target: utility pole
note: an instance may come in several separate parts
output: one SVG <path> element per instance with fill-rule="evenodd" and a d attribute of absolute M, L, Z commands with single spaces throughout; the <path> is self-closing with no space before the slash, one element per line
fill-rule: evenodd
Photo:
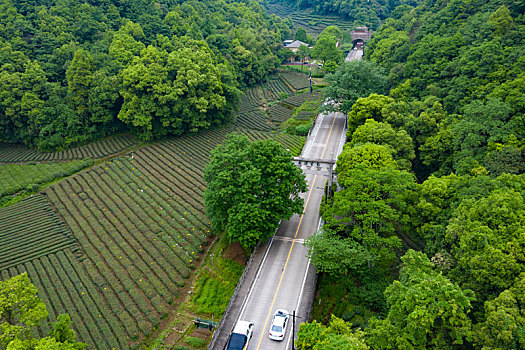
<path fill-rule="evenodd" d="M 292 350 L 295 350 L 295 318 L 302 318 L 300 317 L 295 315 L 295 310 L 293 310 L 292 319 Z"/>
<path fill-rule="evenodd" d="M 312 85 L 312 71 L 310 66 L 309 77 L 310 92 L 311 94 L 313 90 Z"/>
<path fill-rule="evenodd" d="M 292 350 L 295 350 L 295 310 L 293 310 L 292 323 L 293 323 L 292 338 Z M 310 69 L 311 71 L 311 68 Z"/>

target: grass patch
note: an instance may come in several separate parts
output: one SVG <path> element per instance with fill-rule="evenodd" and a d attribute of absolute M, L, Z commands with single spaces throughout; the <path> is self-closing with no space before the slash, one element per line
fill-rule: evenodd
<path fill-rule="evenodd" d="M 36 193 L 41 189 L 46 187 L 87 167 L 94 165 L 92 158 L 61 163 L 54 162 L 46 163 L 14 164 L 4 164 L 0 165 L 0 207 L 3 207 L 18 203 L 22 199 Z"/>
<path fill-rule="evenodd" d="M 221 239 L 217 247 L 216 253 L 213 260 L 209 260 L 207 268 L 202 271 L 197 281 L 197 287 L 192 297 L 190 309 L 197 314 L 204 315 L 213 315 L 214 319 L 222 317 L 225 310 L 234 291 L 239 279 L 242 274 L 244 269 L 243 265 L 232 260 L 223 257 L 223 253 L 227 245 L 226 239 Z"/>
<path fill-rule="evenodd" d="M 235 286 L 230 283 L 226 283 L 217 277 L 210 271 L 204 271 L 202 275 L 199 277 L 197 290 L 192 299 L 192 303 L 194 306 L 194 312 L 201 314 L 212 314 L 217 317 L 222 317 L 223 314 L 233 293 Z"/>
<path fill-rule="evenodd" d="M 207 340 L 196 337 L 187 336 L 184 338 L 184 342 L 190 346 L 194 348 L 204 348 L 207 344 Z"/>

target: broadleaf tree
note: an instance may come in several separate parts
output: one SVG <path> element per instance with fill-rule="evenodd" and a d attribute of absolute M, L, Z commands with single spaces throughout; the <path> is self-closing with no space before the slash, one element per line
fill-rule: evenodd
<path fill-rule="evenodd" d="M 295 213 L 303 212 L 303 199 L 298 196 L 307 189 L 306 183 L 303 172 L 293 164 L 291 154 L 275 141 L 269 140 L 250 142 L 246 136 L 231 133 L 222 144 L 212 151 L 212 159 L 205 169 L 204 178 L 207 183 L 207 187 L 204 193 L 204 202 L 207 214 L 211 221 L 212 229 L 217 232 L 226 231 L 231 241 L 237 241 L 246 247 L 252 247 L 260 240 L 269 237 L 276 229 L 281 219 L 288 219 Z"/>
<path fill-rule="evenodd" d="M 44 350 L 48 349 L 73 350 L 85 350 L 86 344 L 75 341 L 75 333 L 71 328 L 71 321 L 69 315 L 65 314 L 59 315 L 48 337 L 36 339 L 31 336 L 31 329 L 39 325 L 48 315 L 45 304 L 38 297 L 38 290 L 31 282 L 26 272 L 0 282 L 0 343 L 3 348 L 10 350 Z"/>
<path fill-rule="evenodd" d="M 339 102 L 337 109 L 342 112 L 347 113 L 352 109 L 352 105 L 361 97 L 365 97 L 373 93 L 382 93 L 386 85 L 386 78 L 381 68 L 372 62 L 359 60 L 361 61 L 353 61 L 345 62 L 339 66 L 335 73 L 327 75 L 325 79 L 328 84 L 324 95 L 330 100 Z"/>
<path fill-rule="evenodd" d="M 371 319 L 366 330 L 368 344 L 375 349 L 451 349 L 471 339 L 472 326 L 469 314 L 474 297 L 474 293 L 469 290 L 463 290 L 440 273 L 434 270 L 434 266 L 423 253 L 409 250 L 402 259 L 404 265 L 401 270 L 399 281 L 394 281 L 385 291 L 389 310 L 386 319 Z"/>

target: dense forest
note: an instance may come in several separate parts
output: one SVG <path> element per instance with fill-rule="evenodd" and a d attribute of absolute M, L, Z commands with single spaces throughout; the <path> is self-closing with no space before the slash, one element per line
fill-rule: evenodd
<path fill-rule="evenodd" d="M 22 1 L 0 0 L 0 143 L 21 143 L 44 150 L 63 149 L 117 132 L 131 132 L 146 140 L 200 130 L 228 121 L 240 95 L 240 88 L 262 81 L 282 62 L 278 55 L 283 40 L 290 36 L 290 26 L 274 15 L 268 15 L 257 1 L 105 1 L 87 2 L 79 0 Z"/>
<path fill-rule="evenodd" d="M 301 325 L 298 349 L 324 349 L 326 344 L 351 345 L 356 349 L 419 349 L 432 348 L 525 349 L 525 133 L 525 7 L 523 1 L 439 1 L 427 0 L 414 7 L 402 4 L 384 23 L 366 47 L 367 62 L 345 63 L 333 75 L 326 77 L 329 97 L 341 99 L 341 109 L 349 114 L 348 141 L 337 162 L 338 181 L 341 188 L 321 210 L 326 223 L 322 234 L 315 235 L 307 241 L 313 262 L 322 274 L 319 281 L 319 303 L 313 311 L 315 322 Z M 375 87 L 375 93 L 356 94 L 356 86 Z"/>

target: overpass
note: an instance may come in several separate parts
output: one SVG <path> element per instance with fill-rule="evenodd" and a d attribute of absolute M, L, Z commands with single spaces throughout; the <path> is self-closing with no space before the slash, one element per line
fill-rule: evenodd
<path fill-rule="evenodd" d="M 364 45 L 365 42 L 369 41 L 372 36 L 374 32 L 370 30 L 366 27 L 357 27 L 351 31 L 351 37 L 353 44 L 354 47 L 358 45 L 360 46 Z"/>

